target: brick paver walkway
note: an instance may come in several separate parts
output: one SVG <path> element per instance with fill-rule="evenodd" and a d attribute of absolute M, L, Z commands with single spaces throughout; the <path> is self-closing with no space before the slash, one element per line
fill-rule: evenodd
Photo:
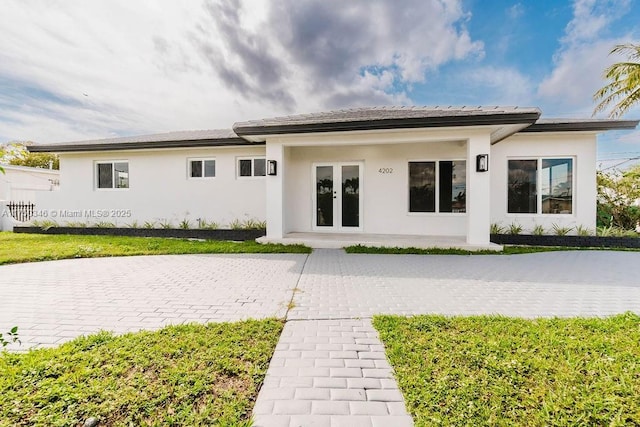
<path fill-rule="evenodd" d="M 160 328 L 166 324 L 238 320 L 247 318 L 286 317 L 288 321 L 269 368 L 255 408 L 256 426 L 395 426 L 412 425 L 377 335 L 370 324 L 370 316 L 381 313 L 402 314 L 440 313 L 445 314 L 499 314 L 527 317 L 554 316 L 600 316 L 632 311 L 640 314 L 640 256 L 633 252 L 575 251 L 503 256 L 348 255 L 339 250 L 316 250 L 312 255 L 187 255 L 73 260 L 0 266 L 0 331 L 19 324 L 23 347 L 56 345 L 74 337 L 104 329 L 120 332 Z M 293 308 L 287 309 L 293 295 Z"/>

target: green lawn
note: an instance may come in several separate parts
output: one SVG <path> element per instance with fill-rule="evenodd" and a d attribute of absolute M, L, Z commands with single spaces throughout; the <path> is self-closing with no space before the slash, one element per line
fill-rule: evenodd
<path fill-rule="evenodd" d="M 87 417 L 98 417 L 101 425 L 206 425 L 237 426 L 248 425 L 255 400 L 283 326 L 279 320 L 266 320 L 219 324 L 173 326 L 154 332 L 143 332 L 115 337 L 107 333 L 77 339 L 54 349 L 35 350 L 24 354 L 0 353 L 0 426 L 29 425 L 64 426 L 81 425 Z"/>
<path fill-rule="evenodd" d="M 516 425 L 539 426 L 609 426 L 640 425 L 640 317 L 632 313 L 604 319 L 547 319 L 529 320 L 498 317 L 461 317 L 419 316 L 408 318 L 393 316 L 379 316 L 374 319 L 374 325 L 379 331 L 407 404 L 417 426 L 509 426 Z"/>
<path fill-rule="evenodd" d="M 201 241 L 182 239 L 106 236 L 52 235 L 0 232 L 0 264 L 76 258 L 141 255 L 178 254 L 246 253 L 310 253 L 311 249 L 301 245 L 295 245 L 259 244 L 253 241 L 240 242 L 218 241 Z"/>

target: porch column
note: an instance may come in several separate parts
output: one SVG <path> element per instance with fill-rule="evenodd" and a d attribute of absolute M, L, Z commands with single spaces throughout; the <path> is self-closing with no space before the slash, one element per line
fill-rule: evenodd
<path fill-rule="evenodd" d="M 490 243 L 490 175 L 491 171 L 485 172 L 476 172 L 476 156 L 480 154 L 490 154 L 490 134 L 481 134 L 470 137 L 467 141 L 467 181 L 466 198 L 467 220 L 467 244 L 485 245 Z"/>
<path fill-rule="evenodd" d="M 266 210 L 267 232 L 267 237 L 270 238 L 282 239 L 284 232 L 284 177 L 286 173 L 284 146 L 279 142 L 271 141 L 267 138 L 266 145 L 266 161 L 275 160 L 277 163 L 277 175 L 273 176 L 266 175 Z"/>

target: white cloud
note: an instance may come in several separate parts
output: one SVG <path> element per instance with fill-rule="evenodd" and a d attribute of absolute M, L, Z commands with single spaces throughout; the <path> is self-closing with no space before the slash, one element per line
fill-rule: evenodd
<path fill-rule="evenodd" d="M 608 37 L 603 35 L 610 25 L 626 11 L 629 5 L 629 0 L 575 0 L 574 5 L 574 16 L 565 29 L 565 35 L 561 41 L 561 46 L 554 56 L 554 67 L 552 71 L 538 86 L 538 95 L 549 103 L 559 109 L 571 109 L 575 114 L 590 115 L 594 106 L 592 98 L 593 93 L 604 84 L 602 74 L 605 68 L 620 58 L 609 56 L 609 52 L 616 44 L 633 42 L 631 35 L 615 38 Z"/>
<path fill-rule="evenodd" d="M 464 77 L 477 86 L 488 89 L 485 92 L 487 98 L 485 102 L 488 104 L 503 105 L 525 105 L 530 106 L 534 90 L 534 86 L 529 77 L 523 74 L 514 68 L 506 67 L 483 66 L 475 69 Z"/>
<path fill-rule="evenodd" d="M 43 142 L 184 129 L 230 127 L 233 122 L 289 112 L 367 104 L 411 103 L 404 89 L 427 78 L 430 72 L 443 64 L 483 53 L 482 43 L 472 40 L 464 26 L 468 18 L 460 0 L 412 0 L 401 4 L 380 0 L 343 2 L 335 0 L 265 2 L 254 0 L 225 0 L 201 3 L 152 0 L 106 0 L 83 2 L 5 0 L 0 20 L 3 31 L 0 40 L 0 138 L 37 140 Z"/>

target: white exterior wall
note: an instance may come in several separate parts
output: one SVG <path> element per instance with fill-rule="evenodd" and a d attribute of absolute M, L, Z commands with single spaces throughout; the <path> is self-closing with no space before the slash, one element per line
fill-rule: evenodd
<path fill-rule="evenodd" d="M 148 150 L 134 150 L 102 152 L 62 153 L 60 157 L 60 190 L 52 194 L 40 194 L 37 201 L 38 210 L 49 211 L 49 218 L 63 224 L 68 221 L 93 223 L 103 221 L 112 222 L 122 226 L 137 221 L 141 227 L 145 221 L 171 222 L 176 228 L 181 220 L 188 219 L 193 227 L 197 227 L 197 218 L 218 222 L 222 227 L 234 220 L 265 219 L 265 177 L 237 177 L 237 157 L 265 156 L 265 147 L 254 147 L 225 147 Z M 96 189 L 95 161 L 129 161 L 129 189 Z M 216 177 L 195 179 L 188 178 L 188 161 L 192 158 L 212 158 L 216 160 Z M 65 211 L 106 210 L 110 214 L 104 218 L 87 215 L 80 217 L 61 216 Z"/>
<path fill-rule="evenodd" d="M 544 226 L 547 234 L 553 234 L 553 225 L 574 228 L 579 225 L 595 231 L 596 225 L 596 199 L 597 195 L 596 176 L 596 135 L 592 133 L 564 133 L 560 134 L 542 133 L 524 133 L 515 135 L 492 146 L 490 160 L 491 188 L 491 222 L 505 226 L 512 224 L 520 224 L 526 233 L 538 225 Z M 507 214 L 508 159 L 535 159 L 543 157 L 562 158 L 573 158 L 573 214 Z"/>
<path fill-rule="evenodd" d="M 39 168 L 28 167 L 7 165 L 2 165 L 5 170 L 5 174 L 0 173 L 0 200 L 30 202 L 35 202 L 37 192 L 47 192 L 56 190 L 58 188 L 55 184 L 59 178 L 59 171 Z"/>

